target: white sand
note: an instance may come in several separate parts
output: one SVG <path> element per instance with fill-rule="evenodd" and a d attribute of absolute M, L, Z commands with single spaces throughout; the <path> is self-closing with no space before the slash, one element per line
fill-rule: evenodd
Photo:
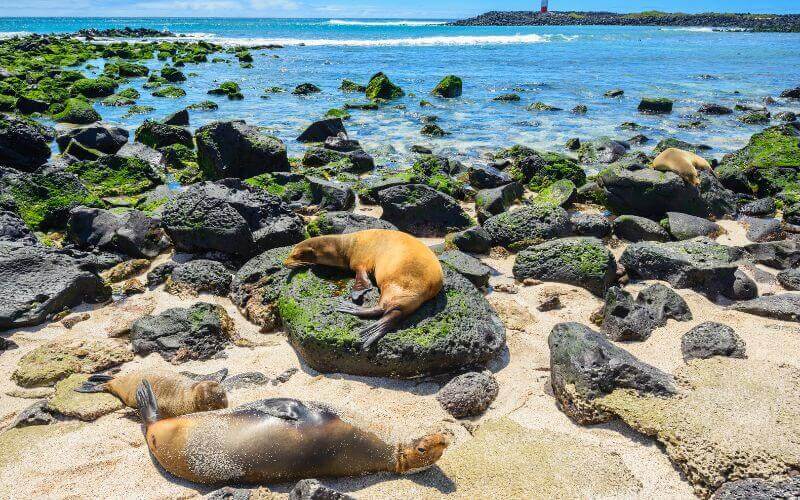
<path fill-rule="evenodd" d="M 451 451 L 471 438 L 468 429 L 487 421 L 507 417 L 528 429 L 563 433 L 617 455 L 641 485 L 638 497 L 692 498 L 692 489 L 654 442 L 616 423 L 590 427 L 578 427 L 557 409 L 549 386 L 549 356 L 546 339 L 553 325 L 566 320 L 589 324 L 589 316 L 602 302 L 584 290 L 555 283 L 529 287 L 517 286 L 518 294 L 492 292 L 489 299 L 496 303 L 511 301 L 527 312 L 524 331 L 508 330 L 508 352 L 490 364 L 500 385 L 499 397 L 483 417 L 459 423 L 443 411 L 433 397 L 448 377 L 436 377 L 405 381 L 317 373 L 303 364 L 281 333 L 262 335 L 255 326 L 248 323 L 227 299 L 204 296 L 200 299 L 222 304 L 234 318 L 240 334 L 264 344 L 255 348 L 228 347 L 225 359 L 187 362 L 176 368 L 155 354 L 124 365 L 124 371 L 148 366 L 208 373 L 227 367 L 231 374 L 257 370 L 273 377 L 292 367 L 301 369 L 287 383 L 233 391 L 229 396 L 231 407 L 265 397 L 281 396 L 320 401 L 346 408 L 409 436 L 443 426 L 455 434 Z M 123 410 L 86 424 L 58 424 L 42 430 L 20 453 L 0 449 L 0 498 L 192 498 L 210 491 L 164 475 L 151 462 L 134 412 Z M 717 321 L 732 326 L 746 342 L 748 356 L 773 362 L 800 365 L 800 325 L 770 320 L 723 309 L 695 292 L 681 290 L 695 317 L 688 323 L 671 322 L 655 331 L 648 341 L 623 345 L 634 355 L 668 372 L 681 365 L 680 335 L 703 321 Z M 20 357 L 42 343 L 61 336 L 103 337 L 112 307 L 82 308 L 91 312 L 91 318 L 68 330 L 59 323 L 14 332 L 10 337 L 20 348 L 0 354 L 0 426 L 4 426 L 33 401 L 5 395 L 16 387 L 9 379 Z M 427 482 L 385 474 L 367 477 L 324 481 L 359 498 L 405 498 L 445 496 Z M 155 300 L 155 313 L 174 306 L 188 306 L 199 299 L 174 297 L 158 289 L 132 301 Z M 503 259 L 482 259 L 498 271 L 491 284 L 512 283 L 513 256 Z M 559 294 L 564 309 L 544 313 L 534 308 L 551 294 Z M 736 223 L 722 222 L 730 232 L 719 241 L 741 244 L 741 229 Z M 639 284 L 628 288 L 635 291 L 643 286 Z M 286 492 L 286 484 L 274 489 Z"/>

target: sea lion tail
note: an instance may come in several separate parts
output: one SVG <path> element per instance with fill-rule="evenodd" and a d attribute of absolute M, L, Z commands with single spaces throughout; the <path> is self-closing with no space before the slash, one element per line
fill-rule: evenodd
<path fill-rule="evenodd" d="M 106 392 L 106 388 L 105 384 L 113 379 L 113 377 L 109 375 L 96 374 L 89 377 L 87 381 L 79 387 L 74 389 L 75 392 L 84 393 L 102 393 Z"/>
<path fill-rule="evenodd" d="M 140 417 L 145 426 L 145 427 L 159 420 L 158 411 L 158 404 L 152 387 L 147 380 L 143 380 L 137 390 L 136 399 Z"/>

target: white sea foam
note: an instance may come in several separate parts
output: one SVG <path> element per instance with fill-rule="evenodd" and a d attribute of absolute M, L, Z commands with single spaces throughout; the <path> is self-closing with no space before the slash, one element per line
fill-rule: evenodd
<path fill-rule="evenodd" d="M 331 19 L 327 23 L 331 25 L 354 26 L 433 26 L 446 24 L 446 21 L 422 21 L 402 20 L 380 21 L 343 20 L 337 19 Z"/>
<path fill-rule="evenodd" d="M 222 37 L 199 33 L 193 33 L 178 37 L 125 39 L 130 42 L 139 42 L 156 40 L 173 41 L 192 39 L 197 40 L 202 39 L 225 46 L 252 47 L 271 45 L 296 46 L 332 46 L 355 47 L 410 46 L 506 45 L 518 44 L 546 43 L 552 41 L 572 41 L 578 36 L 528 34 L 524 35 L 450 36 L 411 37 L 406 38 L 366 39 L 332 39 L 328 38 L 312 39 L 288 38 L 236 38 Z M 122 39 L 101 39 L 97 38 L 95 43 L 109 43 L 124 40 Z"/>
<path fill-rule="evenodd" d="M 718 30 L 717 28 L 709 27 L 676 27 L 674 28 L 660 28 L 661 31 L 678 31 L 699 32 L 713 32 Z"/>
<path fill-rule="evenodd" d="M 16 31 L 14 32 L 0 32 L 0 39 L 6 39 L 16 37 L 23 37 L 32 34 L 31 32 L 21 31 Z"/>

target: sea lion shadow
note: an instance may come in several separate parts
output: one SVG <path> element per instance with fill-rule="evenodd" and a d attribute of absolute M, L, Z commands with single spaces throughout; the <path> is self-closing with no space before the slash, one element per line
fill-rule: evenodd
<path fill-rule="evenodd" d="M 450 494 L 456 492 L 456 485 L 437 464 L 428 469 L 415 474 L 401 475 L 386 472 L 361 476 L 334 478 L 318 478 L 321 483 L 338 491 L 356 494 L 360 491 L 380 483 L 404 480 L 409 480 L 428 489 L 434 489 L 443 494 Z M 286 493 L 293 487 L 295 482 L 286 488 Z M 270 487 L 276 492 L 282 489 Z"/>
<path fill-rule="evenodd" d="M 195 491 L 201 495 L 205 495 L 219 488 L 221 486 L 213 486 L 203 485 L 186 480 L 173 475 L 161 466 L 148 447 L 148 455 L 155 468 L 162 477 L 169 482 Z"/>

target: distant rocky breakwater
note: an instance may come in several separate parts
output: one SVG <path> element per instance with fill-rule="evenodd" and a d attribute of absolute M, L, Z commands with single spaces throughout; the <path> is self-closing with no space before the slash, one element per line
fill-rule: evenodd
<path fill-rule="evenodd" d="M 693 14 L 671 13 L 652 11 L 625 14 L 606 12 L 578 12 L 574 11 L 542 13 L 530 11 L 491 11 L 475 17 L 450 23 L 454 26 L 555 26 L 566 25 L 643 26 L 684 27 L 712 27 L 724 29 L 738 29 L 756 32 L 800 32 L 800 15 L 712 13 Z"/>

